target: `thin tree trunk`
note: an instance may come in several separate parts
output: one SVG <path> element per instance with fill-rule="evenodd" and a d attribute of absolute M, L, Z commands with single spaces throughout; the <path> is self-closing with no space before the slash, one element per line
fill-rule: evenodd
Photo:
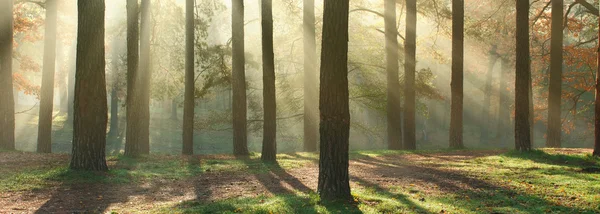
<path fill-rule="evenodd" d="M 273 39 L 273 25 L 272 4 L 272 0 L 261 0 L 262 38 L 262 51 L 263 73 L 263 107 L 264 111 L 263 136 L 262 154 L 261 157 L 262 161 L 269 162 L 275 162 L 276 160 L 277 147 L 276 140 L 276 130 L 277 126 L 276 119 L 276 98 L 275 73 Z"/>
<path fill-rule="evenodd" d="M 178 113 L 177 108 L 178 108 L 178 104 L 175 98 L 174 97 L 171 101 L 171 120 L 176 120 L 174 121 L 178 120 L 178 115 L 177 117 Z"/>
<path fill-rule="evenodd" d="M 529 102 L 530 84 L 529 80 L 531 76 L 530 70 L 529 31 L 529 22 L 528 18 L 529 12 L 529 0 L 517 0 L 516 3 L 516 68 L 515 95 L 515 149 L 521 151 L 527 151 L 531 150 L 531 128 L 529 119 L 530 115 Z"/>
<path fill-rule="evenodd" d="M 404 149 L 411 150 L 416 150 L 416 124 L 415 120 L 416 114 L 415 78 L 416 68 L 416 27 L 417 19 L 416 12 L 417 8 L 416 4 L 416 0 L 406 0 L 406 9 L 407 13 L 406 18 L 406 29 L 405 52 L 405 90 L 404 94 L 405 98 L 404 107 Z"/>
<path fill-rule="evenodd" d="M 193 138 L 194 108 L 194 62 L 194 0 L 186 0 L 186 44 L 185 77 L 184 109 L 183 124 L 183 147 L 182 154 L 187 155 L 191 155 L 194 153 L 193 148 Z"/>
<path fill-rule="evenodd" d="M 494 66 L 498 58 L 496 51 L 496 47 L 497 46 L 493 45 L 489 53 L 489 60 L 488 69 L 486 77 L 486 80 L 484 88 L 484 100 L 482 104 L 481 122 L 480 127 L 480 144 L 484 145 L 487 143 L 489 134 L 487 133 L 491 130 L 489 128 L 490 104 L 491 100 L 492 78 L 492 74 Z"/>
<path fill-rule="evenodd" d="M 232 104 L 233 128 L 233 151 L 235 155 L 244 156 L 249 154 L 247 144 L 247 104 L 246 91 L 245 68 L 244 31 L 244 5 L 243 0 L 232 0 L 232 59 L 233 63 L 232 70 L 232 89 L 233 93 Z"/>
<path fill-rule="evenodd" d="M 117 137 L 119 130 L 118 123 L 119 125 L 118 118 L 118 108 L 119 104 L 118 93 L 119 88 L 118 87 L 118 81 L 119 77 L 118 72 L 118 66 L 119 58 L 117 50 L 117 44 L 115 40 L 113 46 L 113 50 L 112 57 L 113 55 L 112 64 L 112 76 L 113 80 L 111 90 L 110 112 L 111 110 L 110 119 L 110 127 L 108 135 L 111 137 Z"/>
<path fill-rule="evenodd" d="M 141 154 L 140 142 L 141 126 L 141 112 L 139 108 L 141 104 L 140 97 L 140 75 L 138 70 L 139 62 L 139 6 L 137 0 L 127 0 L 127 20 L 128 24 L 127 29 L 127 93 L 126 104 L 127 108 L 126 117 L 126 132 L 125 155 L 128 156 L 136 156 Z"/>
<path fill-rule="evenodd" d="M 105 75 L 105 50 L 104 48 L 105 0 L 78 0 L 78 22 L 76 72 L 74 118 L 73 142 L 72 155 L 70 165 L 70 169 L 103 171 L 107 170 L 107 166 L 105 158 L 107 115 L 107 101 Z"/>
<path fill-rule="evenodd" d="M 320 80 L 320 146 L 318 191 L 322 200 L 329 201 L 334 200 L 351 201 L 348 166 L 350 116 L 349 109 L 348 72 L 347 64 L 348 60 L 348 26 L 349 0 L 325 0 L 324 5 L 322 46 Z"/>
<path fill-rule="evenodd" d="M 562 51 L 563 43 L 563 0 L 552 0 L 552 4 L 551 45 L 551 59 L 549 85 L 548 110 L 548 122 L 546 147 L 561 148 L 561 99 L 562 85 L 563 49 Z"/>
<path fill-rule="evenodd" d="M 45 26 L 44 45 L 43 68 L 43 74 L 41 90 L 41 95 L 39 113 L 37 148 L 37 153 L 51 153 L 52 135 L 52 124 L 54 92 L 54 82 L 55 76 L 56 56 L 57 12 L 57 4 L 56 0 L 48 0 L 46 3 L 46 13 Z"/>
<path fill-rule="evenodd" d="M 500 140 L 505 140 L 509 130 L 508 127 L 510 120 L 510 113 L 509 111 L 510 107 L 508 95 L 506 88 L 507 88 L 507 81 L 508 83 L 507 76 L 506 65 L 508 65 L 508 61 L 504 59 L 501 59 L 500 64 L 500 76 L 498 92 L 499 92 L 498 120 L 497 133 L 496 138 Z"/>
<path fill-rule="evenodd" d="M 14 108 L 15 102 L 14 97 L 12 75 L 12 62 L 13 40 L 13 0 L 4 0 L 0 2 L 0 28 L 3 30 L 0 30 L 0 131 L 0 149 L 13 150 L 15 149 L 15 112 Z"/>
<path fill-rule="evenodd" d="M 319 130 L 318 125 L 319 112 L 318 105 L 318 85 L 317 66 L 315 14 L 315 5 L 314 0 L 303 0 L 303 29 L 304 51 L 304 131 L 304 151 L 309 152 L 313 152 L 317 151 L 318 135 Z"/>
<path fill-rule="evenodd" d="M 149 142 L 150 108 L 149 110 L 150 102 L 150 84 L 151 80 L 150 51 L 151 23 L 151 0 L 141 0 L 140 44 L 140 55 L 138 71 L 140 82 L 140 112 L 141 112 L 139 136 L 140 152 L 142 154 L 149 154 L 150 149 Z"/>
<path fill-rule="evenodd" d="M 396 0 L 385 0 L 384 7 L 385 33 L 386 41 L 385 45 L 386 51 L 387 88 L 387 126 L 388 148 L 392 150 L 397 150 L 402 149 L 402 125 L 400 95 L 398 52 L 398 46 L 396 22 Z"/>
<path fill-rule="evenodd" d="M 76 59 L 76 44 L 75 44 L 71 47 L 71 51 L 69 57 L 70 57 L 68 71 L 69 72 L 68 77 L 68 96 L 67 101 L 68 99 L 67 123 L 68 123 L 72 124 L 74 116 L 74 105 L 75 83 L 75 79 L 76 67 L 75 63 Z"/>
<path fill-rule="evenodd" d="M 594 144 L 594 148 L 593 155 L 599 157 L 600 157 L 600 46 L 597 51 L 597 71 L 596 75 L 595 96 L 595 118 L 594 116 L 595 124 L 594 132 L 595 134 Z M 598 41 L 600 45 L 600 32 L 599 30 L 598 37 Z M 599 20 L 599 27 L 600 25 L 600 18 Z"/>
<path fill-rule="evenodd" d="M 451 102 L 450 142 L 450 148 L 459 149 L 464 147 L 463 142 L 463 80 L 464 48 L 464 0 L 453 0 L 452 7 L 452 62 L 451 93 L 452 95 Z"/>

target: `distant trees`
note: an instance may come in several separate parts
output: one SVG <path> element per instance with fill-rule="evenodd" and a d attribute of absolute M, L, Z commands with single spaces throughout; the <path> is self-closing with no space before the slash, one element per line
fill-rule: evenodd
<path fill-rule="evenodd" d="M 492 91 L 492 75 L 494 66 L 498 60 L 498 56 L 496 52 L 496 45 L 492 45 L 490 49 L 488 57 L 489 59 L 488 66 L 488 70 L 486 76 L 484 88 L 484 100 L 482 106 L 481 118 L 480 133 L 480 143 L 483 144 L 487 143 L 490 130 L 489 129 L 490 107 Z"/>
<path fill-rule="evenodd" d="M 186 48 L 185 71 L 185 81 L 184 104 L 183 127 L 183 134 L 182 138 L 183 142 L 182 150 L 182 154 L 191 155 L 194 153 L 193 148 L 193 143 L 194 109 L 195 105 L 194 94 L 195 90 L 194 77 L 194 37 L 194 0 L 186 0 Z M 176 118 L 176 112 L 173 117 Z M 176 109 L 176 106 L 171 107 Z"/>
<path fill-rule="evenodd" d="M 277 126 L 276 119 L 276 98 L 275 75 L 274 55 L 273 44 L 273 29 L 272 0 L 261 0 L 262 45 L 263 78 L 263 107 L 264 111 L 263 134 L 263 139 L 261 159 L 266 162 L 275 162 L 277 150 L 276 141 L 276 130 Z"/>
<path fill-rule="evenodd" d="M 13 150 L 15 149 L 15 121 L 14 98 L 13 91 L 12 68 L 13 36 L 13 0 L 4 0 L 0 2 L 0 30 L 0 56 L 0 131 L 0 149 Z"/>
<path fill-rule="evenodd" d="M 415 124 L 416 110 L 415 82 L 416 66 L 416 41 L 417 19 L 417 0 L 406 0 L 406 29 L 405 52 L 405 89 L 404 96 L 405 100 L 404 105 L 404 149 L 411 150 L 416 150 L 416 128 Z"/>
<path fill-rule="evenodd" d="M 57 16 L 57 0 L 46 0 L 46 7 L 45 30 L 44 41 L 43 72 L 40 101 L 37 143 L 37 153 L 51 153 L 52 135 L 53 106 L 54 96 L 55 67 L 56 63 Z"/>
<path fill-rule="evenodd" d="M 232 0 L 232 80 L 232 88 L 233 94 L 232 105 L 233 127 L 233 149 L 235 155 L 247 155 L 249 154 L 247 146 L 247 110 L 246 91 L 245 68 L 244 33 L 244 5 L 243 0 Z"/>
<path fill-rule="evenodd" d="M 119 85 L 118 83 L 119 79 L 118 70 L 119 72 L 119 59 L 118 46 L 116 41 L 117 40 L 113 41 L 112 57 L 112 79 L 113 81 L 110 87 L 111 94 L 110 95 L 110 123 L 108 135 L 109 138 L 114 138 L 118 136 L 119 132 L 119 110 L 118 112 L 119 106 L 119 99 L 118 95 Z"/>
<path fill-rule="evenodd" d="M 530 78 L 531 74 L 530 69 L 529 33 L 529 21 L 528 17 L 529 13 L 529 0 L 516 0 L 516 70 L 515 93 L 515 148 L 520 151 L 530 151 L 532 146 L 531 144 L 530 119 L 530 102 L 529 97 L 530 91 Z"/>
<path fill-rule="evenodd" d="M 552 0 L 552 10 L 551 14 L 552 19 L 551 24 L 551 53 L 549 79 L 548 111 L 548 118 L 546 147 L 554 147 L 556 148 L 561 147 L 561 105 L 562 83 L 563 55 L 563 0 Z"/>
<path fill-rule="evenodd" d="M 320 125 L 320 149 L 318 191 L 322 200 L 337 200 L 348 201 L 353 200 L 350 192 L 348 166 L 349 138 L 350 121 L 348 81 L 348 41 L 349 37 L 348 30 L 349 0 L 324 0 L 323 27 L 320 80 L 320 100 L 319 105 L 321 118 Z"/>
<path fill-rule="evenodd" d="M 319 126 L 318 121 L 319 116 L 318 101 L 318 79 L 317 66 L 315 14 L 315 5 L 314 0 L 303 0 L 303 30 L 304 52 L 304 60 L 303 64 L 304 72 L 304 107 L 303 105 L 304 111 L 304 136 L 303 140 L 304 144 L 304 151 L 311 152 L 317 151 L 317 147 Z"/>
<path fill-rule="evenodd" d="M 105 76 L 105 50 L 104 46 L 105 0 L 78 0 L 78 22 L 77 45 L 76 73 L 74 113 L 74 122 L 72 155 L 70 165 L 70 169 L 83 170 L 93 170 L 100 171 L 107 170 L 107 165 L 105 159 L 106 136 L 107 120 L 107 100 Z"/>
<path fill-rule="evenodd" d="M 385 45 L 386 53 L 387 89 L 387 134 L 388 148 L 392 150 L 397 150 L 402 149 L 402 125 L 401 116 L 402 110 L 401 108 L 400 97 L 399 68 L 398 58 L 399 53 L 397 36 L 396 17 L 396 0 L 384 0 L 384 15 L 385 33 L 386 41 Z"/>
<path fill-rule="evenodd" d="M 450 148 L 458 149 L 464 147 L 463 142 L 463 80 L 464 66 L 463 68 L 464 60 L 464 0 L 452 0 L 452 63 L 451 86 L 451 110 L 450 133 L 449 137 L 450 144 Z"/>

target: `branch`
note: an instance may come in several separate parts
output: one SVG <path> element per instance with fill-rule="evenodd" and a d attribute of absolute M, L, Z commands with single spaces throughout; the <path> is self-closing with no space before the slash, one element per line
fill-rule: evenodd
<path fill-rule="evenodd" d="M 381 17 L 381 18 L 385 18 L 384 14 L 381 13 L 370 9 L 364 8 L 359 8 L 351 10 L 350 11 L 350 12 L 363 11 L 369 12 Z M 405 39 L 397 30 L 397 34 L 402 40 L 406 40 Z M 377 30 L 385 34 L 382 30 L 376 29 Z"/>
<path fill-rule="evenodd" d="M 45 6 L 45 2 L 40 1 L 28 0 L 17 0 L 13 3 L 17 4 L 24 3 L 31 3 L 36 4 L 41 7 L 45 9 L 46 8 Z"/>
<path fill-rule="evenodd" d="M 29 109 L 22 111 L 14 113 L 16 114 L 22 114 L 32 110 L 36 107 L 38 103 L 35 104 Z"/>
<path fill-rule="evenodd" d="M 575 2 L 581 5 L 587 9 L 586 13 L 587 12 L 596 16 L 599 16 L 600 13 L 598 8 L 597 8 L 593 5 L 585 0 L 575 0 Z"/>

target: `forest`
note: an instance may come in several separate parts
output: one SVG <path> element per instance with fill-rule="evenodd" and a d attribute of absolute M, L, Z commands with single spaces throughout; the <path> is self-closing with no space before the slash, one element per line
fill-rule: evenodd
<path fill-rule="evenodd" d="M 600 0 L 121 0 L 0 0 L 0 213 L 456 213 L 600 213 Z"/>

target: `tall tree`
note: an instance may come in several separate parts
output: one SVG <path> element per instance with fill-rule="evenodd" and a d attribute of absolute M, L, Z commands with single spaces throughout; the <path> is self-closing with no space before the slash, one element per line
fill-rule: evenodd
<path fill-rule="evenodd" d="M 0 131 L 0 149 L 15 150 L 15 119 L 14 100 L 12 76 L 12 61 L 13 39 L 13 0 L 4 0 L 0 2 L 0 29 L 2 29 L 0 32 Z"/>
<path fill-rule="evenodd" d="M 318 120 L 319 116 L 318 101 L 318 85 L 317 66 L 315 16 L 315 5 L 314 0 L 303 0 L 303 29 L 304 51 L 304 117 L 304 151 L 311 152 L 317 151 L 318 133 Z"/>
<path fill-rule="evenodd" d="M 506 68 L 508 64 L 508 60 L 503 57 L 500 57 L 500 74 L 498 92 L 499 99 L 498 104 L 499 102 L 498 109 L 498 121 L 496 138 L 501 141 L 506 140 L 507 133 L 509 130 L 508 126 L 510 121 L 510 108 L 509 97 L 506 89 L 508 80 L 507 79 L 507 69 Z"/>
<path fill-rule="evenodd" d="M 150 99 L 151 65 L 150 52 L 151 22 L 151 0 L 142 0 L 141 5 L 140 44 L 140 55 L 138 72 L 140 83 L 140 107 L 139 109 L 141 113 L 139 134 L 140 154 L 149 154 L 150 149 L 149 142 L 150 109 L 149 111 Z"/>
<path fill-rule="evenodd" d="M 193 134 L 194 112 L 195 101 L 194 100 L 194 93 L 195 89 L 194 84 L 194 13 L 194 0 L 186 0 L 186 44 L 185 77 L 184 107 L 183 126 L 183 147 L 182 154 L 191 155 L 194 153 L 193 148 Z"/>
<path fill-rule="evenodd" d="M 449 140 L 450 142 L 450 148 L 458 149 L 464 147 L 463 142 L 463 97 L 464 49 L 464 0 L 452 0 L 452 63 L 451 86 L 451 116 Z"/>
<path fill-rule="evenodd" d="M 594 134 L 595 132 L 594 144 L 594 148 L 593 155 L 599 157 L 600 157 L 600 48 L 598 48 L 597 53 L 597 71 L 596 75 L 595 94 L 595 115 L 594 119 L 595 123 Z M 598 33 L 598 41 L 600 45 L 600 30 Z M 599 27 L 600 25 L 600 18 L 599 20 Z"/>
<path fill-rule="evenodd" d="M 233 146 L 234 154 L 243 156 L 249 154 L 247 146 L 247 104 L 246 91 L 245 68 L 244 32 L 244 7 L 243 0 L 232 0 L 232 85 L 233 97 L 232 104 L 233 126 Z"/>
<path fill-rule="evenodd" d="M 41 89 L 41 98 L 40 102 L 39 115 L 37 147 L 37 153 L 51 153 L 52 133 L 52 121 L 54 92 L 54 85 L 56 61 L 56 45 L 57 23 L 57 0 L 48 0 L 46 3 L 46 12 L 45 27 L 44 44 L 43 67 L 43 73 Z"/>
<path fill-rule="evenodd" d="M 262 154 L 261 159 L 267 162 L 275 162 L 277 150 L 276 141 L 276 130 L 277 126 L 276 119 L 276 99 L 275 76 L 273 40 L 273 28 L 272 5 L 272 0 L 261 0 L 262 38 L 262 51 L 263 73 L 263 100 L 264 118 Z"/>
<path fill-rule="evenodd" d="M 529 102 L 530 84 L 529 80 L 531 76 L 530 67 L 529 31 L 529 0 L 516 0 L 516 69 L 515 92 L 515 148 L 520 151 L 527 151 L 531 150 L 531 140 L 530 123 L 529 119 L 530 115 Z"/>
<path fill-rule="evenodd" d="M 137 0 L 127 0 L 127 43 L 127 93 L 126 104 L 127 108 L 126 117 L 127 120 L 126 131 L 125 156 L 136 156 L 141 154 L 141 138 L 140 136 L 142 132 L 141 127 L 141 112 L 139 108 L 141 104 L 140 97 L 141 99 L 140 87 L 141 81 L 138 69 L 139 63 L 139 6 Z"/>
<path fill-rule="evenodd" d="M 400 95 L 400 86 L 398 78 L 399 77 L 398 48 L 396 21 L 396 0 L 385 0 L 384 5 L 384 11 L 385 33 L 386 41 L 385 45 L 386 51 L 387 88 L 387 132 L 388 148 L 394 150 L 402 149 L 402 129 Z"/>
<path fill-rule="evenodd" d="M 69 65 L 70 65 L 68 73 L 67 81 L 68 85 L 68 90 L 67 88 L 68 93 L 67 102 L 68 102 L 67 121 L 68 123 L 72 124 L 74 116 L 74 105 L 75 83 L 75 77 L 76 69 L 74 65 L 77 64 L 73 61 L 76 61 L 76 43 L 71 46 Z"/>
<path fill-rule="evenodd" d="M 494 66 L 498 58 L 496 51 L 496 45 L 492 45 L 492 46 L 489 52 L 489 56 L 488 70 L 486 75 L 486 79 L 484 87 L 484 100 L 482 106 L 481 118 L 480 131 L 480 144 L 485 144 L 488 140 L 489 124 L 490 118 L 489 120 L 490 112 L 489 113 L 491 99 L 492 81 L 492 74 Z"/>
<path fill-rule="evenodd" d="M 107 170 L 107 165 L 105 159 L 106 136 L 107 120 L 107 100 L 105 76 L 105 47 L 104 38 L 105 30 L 104 26 L 105 22 L 105 0 L 78 0 L 78 23 L 77 46 L 75 94 L 72 158 L 71 156 L 70 168 L 78 170 L 91 170 L 102 171 Z"/>
<path fill-rule="evenodd" d="M 319 168 L 318 191 L 322 200 L 336 200 L 349 201 L 353 199 L 350 193 L 348 165 L 350 116 L 349 109 L 348 70 L 347 66 L 348 58 L 348 42 L 349 38 L 348 31 L 349 0 L 325 0 L 324 5 L 322 45 L 320 79 L 320 151 Z"/>
<path fill-rule="evenodd" d="M 549 86 L 548 109 L 548 115 L 547 136 L 546 147 L 554 147 L 556 148 L 561 147 L 561 100 L 562 84 L 563 50 L 563 0 L 552 0 L 552 8 L 551 37 L 551 50 L 550 71 Z"/>
<path fill-rule="evenodd" d="M 404 94 L 405 98 L 404 107 L 404 149 L 411 150 L 415 150 L 416 148 L 415 118 L 416 110 L 415 82 L 416 58 L 416 33 L 417 11 L 416 0 L 406 0 L 406 9 L 407 13 L 406 18 L 406 28 L 405 51 L 405 90 Z"/>

